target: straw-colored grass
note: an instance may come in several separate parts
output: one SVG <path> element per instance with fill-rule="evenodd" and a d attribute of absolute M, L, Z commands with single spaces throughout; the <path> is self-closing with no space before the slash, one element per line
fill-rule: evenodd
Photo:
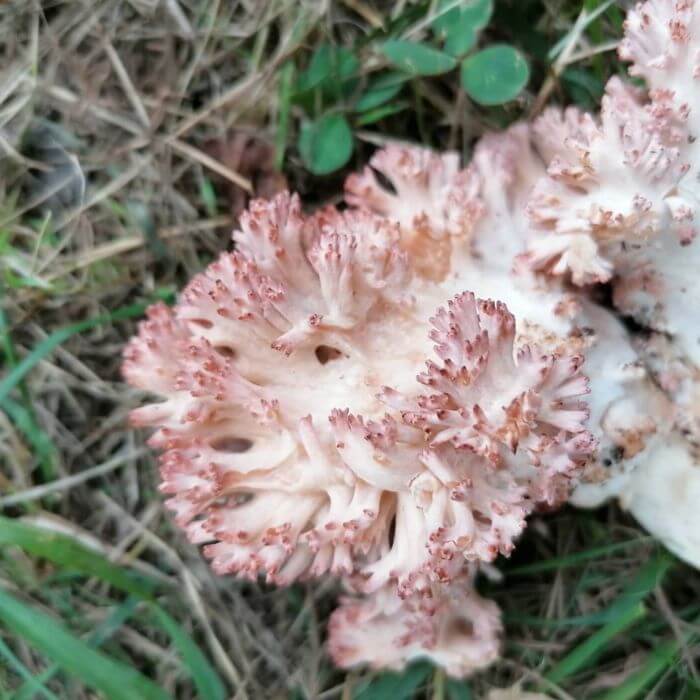
<path fill-rule="evenodd" d="M 307 107 L 290 99 L 284 83 L 292 64 L 301 69 L 323 41 L 348 46 L 360 58 L 360 82 L 383 66 L 371 42 L 383 26 L 389 34 L 417 39 L 427 35 L 432 2 L 348 0 L 18 0 L 0 3 L 0 330 L 4 362 L 0 390 L 0 676 L 0 696 L 20 698 L 167 697 L 190 698 L 482 698 L 489 688 L 519 681 L 560 698 L 698 698 L 699 575 L 669 557 L 616 507 L 536 517 L 512 561 L 496 563 L 501 573 L 483 586 L 504 608 L 507 631 L 503 660 L 467 683 L 453 683 L 423 664 L 399 676 L 338 672 L 324 655 L 325 623 L 338 587 L 331 581 L 278 590 L 213 575 L 196 548 L 187 543 L 161 504 L 153 455 L 144 446 L 145 435 L 127 428 L 125 417 L 144 397 L 119 380 L 120 351 L 148 301 L 169 297 L 229 243 L 228 233 L 246 193 L 280 185 L 282 176 L 270 167 L 276 158 L 288 183 L 316 204 L 337 198 L 343 172 L 318 179 L 305 170 L 294 143 Z M 476 135 L 539 109 L 546 100 L 593 102 L 596 86 L 619 67 L 610 49 L 619 36 L 618 14 L 609 10 L 588 24 L 576 21 L 581 9 L 600 6 L 596 0 L 498 0 L 496 16 L 485 35 L 519 45 L 530 59 L 534 73 L 528 90 L 517 102 L 486 110 L 471 104 L 458 87 L 457 75 L 414 81 L 402 91 L 400 110 L 371 124 L 356 125 L 353 168 L 365 162 L 375 145 L 390 137 L 461 149 L 466 157 Z M 243 133 L 268 143 L 267 157 L 239 158 L 235 151 Z M 548 62 L 547 51 L 560 42 L 561 50 Z"/>

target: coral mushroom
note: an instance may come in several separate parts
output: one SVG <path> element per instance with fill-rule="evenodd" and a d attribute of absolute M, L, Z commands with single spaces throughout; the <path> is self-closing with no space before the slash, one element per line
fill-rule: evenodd
<path fill-rule="evenodd" d="M 473 588 L 472 582 L 473 574 L 465 572 L 452 586 L 438 585 L 433 587 L 433 595 L 428 599 L 400 600 L 391 587 L 384 587 L 363 599 L 345 598 L 332 615 L 329 624 L 329 653 L 337 665 L 345 667 L 365 665 L 375 668 L 401 669 L 408 663 L 418 658 L 427 658 L 454 676 L 463 677 L 495 660 L 499 655 L 501 626 L 499 609 L 494 603 L 479 596 Z"/>
<path fill-rule="evenodd" d="M 576 286 L 611 282 L 614 306 L 624 315 L 633 317 L 646 331 L 635 339 L 635 347 L 648 375 L 671 401 L 663 407 L 656 396 L 656 409 L 647 413 L 649 425 L 644 442 L 616 463 L 598 486 L 587 484 L 578 491 L 575 501 L 592 506 L 606 496 L 619 495 L 623 504 L 680 556 L 700 567 L 699 526 L 694 495 L 700 487 L 700 468 L 697 449 L 700 444 L 700 289 L 697 273 L 700 257 L 697 229 L 700 119 L 697 110 L 700 39 L 700 5 L 692 0 L 652 0 L 637 5 L 628 15 L 619 56 L 633 62 L 629 72 L 648 81 L 648 94 L 613 77 L 608 84 L 599 119 L 570 108 L 563 113 L 552 108 L 533 125 L 539 150 L 548 165 L 547 175 L 536 184 L 528 207 L 533 230 L 524 259 L 535 270 L 553 276 L 567 276 Z"/>
<path fill-rule="evenodd" d="M 613 494 L 682 557 L 700 565 L 694 505 L 700 482 L 695 450 L 700 441 L 697 251 L 693 221 L 697 198 L 694 112 L 696 14 L 694 3 L 653 0 L 631 12 L 621 52 L 651 85 L 650 98 L 616 78 L 610 82 L 599 119 L 572 109 L 547 111 L 532 127 L 524 123 L 481 138 L 470 166 L 462 169 L 457 156 L 393 144 L 375 154 L 367 168 L 346 181 L 347 210 L 329 207 L 306 215 L 294 194 L 251 202 L 233 236 L 235 247 L 192 280 L 173 309 L 155 305 L 124 353 L 126 381 L 164 400 L 132 411 L 133 424 L 155 428 L 149 444 L 161 449 L 162 490 L 190 540 L 203 545 L 215 571 L 283 584 L 326 574 L 340 576 L 352 594 L 331 617 L 329 647 L 337 663 L 397 667 L 423 655 L 462 677 L 496 658 L 500 625 L 496 607 L 476 594 L 473 581 L 480 565 L 510 553 L 533 510 L 563 504 L 579 480 L 574 501 L 590 506 Z M 611 310 L 593 302 L 590 287 L 607 281 L 613 285 L 615 307 L 650 330 L 634 338 Z"/>
<path fill-rule="evenodd" d="M 171 496 L 167 503 L 193 542 L 201 543 L 215 570 L 285 584 L 303 576 L 343 575 L 357 591 L 405 599 L 419 613 L 428 609 L 439 585 L 461 576 L 466 561 L 488 561 L 510 552 L 537 504 L 557 505 L 567 498 L 573 479 L 593 453 L 595 441 L 585 429 L 587 384 L 578 347 L 534 322 L 518 336 L 514 317 L 502 302 L 478 300 L 470 291 L 469 266 L 459 269 L 475 241 L 469 236 L 490 200 L 476 195 L 477 173 L 447 168 L 453 160 L 418 150 L 390 148 L 389 159 L 414 178 L 414 188 L 430 190 L 435 171 L 452 200 L 460 200 L 474 221 L 458 230 L 445 223 L 445 212 L 426 194 L 421 201 L 433 206 L 402 217 L 370 211 L 369 204 L 343 212 L 327 209 L 305 217 L 297 197 L 283 194 L 268 202 L 253 201 L 234 237 L 236 252 L 226 253 L 187 286 L 174 310 L 156 305 L 125 352 L 124 375 L 131 384 L 163 396 L 165 400 L 133 411 L 133 424 L 157 428 L 149 443 L 161 449 L 162 490 Z M 449 230 L 444 249 L 434 258 L 414 245 L 419 238 L 438 239 Z M 512 292 L 514 305 L 536 310 L 526 291 Z M 502 169 L 503 186 L 492 191 L 500 199 L 513 173 Z M 512 222 L 499 201 L 502 227 Z M 492 291 L 502 286 L 495 275 L 490 281 Z M 564 295 L 553 293 L 552 310 Z"/>
<path fill-rule="evenodd" d="M 563 349 L 553 354 L 528 345 L 515 349 L 515 320 L 503 305 L 460 292 L 430 317 L 430 307 L 445 288 L 424 294 L 425 280 L 411 273 L 412 256 L 400 247 L 402 229 L 365 211 L 332 212 L 304 218 L 297 198 L 284 194 L 269 202 L 254 201 L 234 237 L 238 250 L 223 256 L 187 287 L 174 311 L 158 305 L 125 352 L 124 375 L 133 385 L 165 395 L 167 401 L 133 411 L 134 424 L 159 427 L 150 443 L 165 450 L 162 459 L 163 491 L 174 496 L 168 503 L 193 541 L 210 543 L 204 549 L 218 572 L 256 576 L 263 572 L 271 582 L 286 583 L 303 574 L 352 574 L 362 589 L 373 590 L 395 580 L 402 595 L 449 577 L 464 559 L 490 561 L 499 553 L 508 554 L 536 502 L 558 502 L 594 444 L 583 426 L 588 413 L 580 398 L 588 392 L 579 355 Z"/>

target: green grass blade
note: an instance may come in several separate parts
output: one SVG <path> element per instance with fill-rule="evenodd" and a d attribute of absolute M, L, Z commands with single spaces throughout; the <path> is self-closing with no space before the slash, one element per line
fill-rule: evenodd
<path fill-rule="evenodd" d="M 103 693 L 111 700 L 132 700 L 136 698 L 147 700 L 167 700 L 168 696 L 158 687 L 143 675 L 123 663 L 118 662 L 95 650 L 49 616 L 21 602 L 6 592 L 0 589 L 0 620 L 11 632 L 20 636 L 39 651 L 53 660 L 65 670 L 79 678 L 87 685 Z"/>
<path fill-rule="evenodd" d="M 571 567 L 587 561 L 597 559 L 603 556 L 624 550 L 637 545 L 651 542 L 653 538 L 649 536 L 645 536 L 626 541 L 588 549 L 567 556 L 557 557 L 544 561 L 526 565 L 515 567 L 506 572 L 508 576 L 515 575 L 525 575 L 534 574 Z"/>
<path fill-rule="evenodd" d="M 119 308 L 109 313 L 68 325 L 53 332 L 42 341 L 27 355 L 18 363 L 12 369 L 0 382 L 0 404 L 4 401 L 9 394 L 27 374 L 30 370 L 55 349 L 74 335 L 104 324 L 141 316 L 151 302 L 146 303 L 138 303 Z M 161 298 L 166 301 L 172 298 L 172 293 L 165 293 Z"/>
<path fill-rule="evenodd" d="M 503 619 L 506 624 L 515 624 L 537 628 L 554 629 L 562 629 L 576 627 L 586 627 L 603 625 L 616 617 L 618 611 L 609 609 L 585 615 L 571 617 L 553 618 L 545 618 L 531 615 L 509 614 L 504 614 Z"/>
<path fill-rule="evenodd" d="M 155 580 L 135 576 L 126 571 L 122 567 L 111 562 L 103 556 L 83 546 L 68 536 L 45 529 L 0 516 L 0 547 L 10 545 L 18 546 L 30 554 L 47 559 L 64 568 L 98 578 L 121 590 L 147 600 L 151 599 L 154 590 L 158 584 Z"/>
<path fill-rule="evenodd" d="M 572 675 L 598 656 L 605 648 L 612 639 L 644 617 L 647 613 L 643 603 L 638 603 L 601 628 L 574 649 L 560 661 L 546 674 L 545 678 L 553 683 L 558 683 Z"/>
<path fill-rule="evenodd" d="M 40 695 L 50 700 L 59 700 L 55 694 L 45 687 L 40 680 L 33 677 L 31 673 L 4 642 L 0 637 L 0 656 L 4 657 L 9 667 L 13 669 L 17 674 L 25 680 L 25 684 L 31 692 L 31 696 Z"/>
<path fill-rule="evenodd" d="M 642 692 L 661 675 L 676 664 L 680 651 L 680 646 L 678 638 L 661 643 L 650 653 L 641 669 L 629 677 L 617 687 L 601 695 L 597 696 L 595 700 L 634 700 L 638 698 L 646 697 Z M 698 634 L 690 634 L 686 637 L 688 645 L 696 643 L 698 638 Z M 694 624 L 700 623 L 697 619 Z"/>
<path fill-rule="evenodd" d="M 674 561 L 666 552 L 662 552 L 645 565 L 609 608 L 606 615 L 610 621 L 574 649 L 551 669 L 545 676 L 551 682 L 558 683 L 579 670 L 599 655 L 612 639 L 644 617 L 646 613 L 642 601 L 659 584 Z"/>
<path fill-rule="evenodd" d="M 209 700 L 225 700 L 226 696 L 225 687 L 219 676 L 200 649 L 190 637 L 169 614 L 155 604 L 152 608 L 155 617 L 162 628 L 168 633 L 184 664 L 188 669 L 197 690 L 199 697 Z"/>
<path fill-rule="evenodd" d="M 6 396 L 1 406 L 18 429 L 24 434 L 42 466 L 41 470 L 44 480 L 49 481 L 55 477 L 53 463 L 55 455 L 55 447 L 46 432 L 40 427 L 32 410 Z"/>
<path fill-rule="evenodd" d="M 130 597 L 115 609 L 109 617 L 100 623 L 87 639 L 88 645 L 98 647 L 114 634 L 117 629 L 122 626 L 135 611 L 140 601 L 134 597 Z M 19 688 L 13 696 L 13 700 L 30 700 L 36 693 L 35 687 L 37 682 L 47 684 L 60 669 L 57 664 L 53 664 L 37 676 L 29 679 Z"/>
<path fill-rule="evenodd" d="M 675 561 L 672 556 L 664 550 L 643 566 L 629 585 L 625 587 L 607 611 L 612 620 L 616 615 L 623 614 L 628 609 L 638 604 L 661 583 L 668 570 L 674 565 Z"/>
<path fill-rule="evenodd" d="M 633 700 L 640 697 L 645 688 L 673 664 L 679 651 L 677 640 L 661 643 L 650 655 L 642 668 L 617 687 L 599 697 L 598 700 Z"/>
<path fill-rule="evenodd" d="M 55 470 L 54 465 L 56 454 L 56 449 L 52 441 L 39 424 L 34 408 L 29 391 L 24 381 L 19 381 L 18 388 L 23 403 L 16 403 L 7 396 L 0 404 L 14 424 L 25 436 L 39 459 L 40 470 L 45 481 L 55 478 Z M 18 360 L 4 311 L 0 307 L 0 338 L 7 366 L 12 370 L 16 365 Z M 0 295 L 5 291 L 0 287 Z"/>
<path fill-rule="evenodd" d="M 426 663 L 418 663 L 409 667 L 402 673 L 387 672 L 379 675 L 366 684 L 360 686 L 353 695 L 354 700 L 403 700 L 409 698 L 417 697 L 417 690 L 425 681 L 431 672 L 431 666 Z"/>

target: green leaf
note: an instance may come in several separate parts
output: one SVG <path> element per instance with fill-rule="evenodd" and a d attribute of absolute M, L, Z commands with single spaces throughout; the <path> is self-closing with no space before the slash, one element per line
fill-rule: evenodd
<path fill-rule="evenodd" d="M 436 6 L 435 13 L 435 17 L 430 25 L 432 30 L 438 38 L 445 40 L 450 30 L 459 20 L 461 16 L 461 7 L 463 0 L 439 0 Z"/>
<path fill-rule="evenodd" d="M 330 75 L 332 67 L 332 59 L 333 47 L 328 44 L 321 44 L 314 52 L 306 69 L 300 73 L 297 81 L 296 88 L 297 92 L 304 92 L 317 87 Z"/>
<path fill-rule="evenodd" d="M 468 52 L 476 45 L 478 37 L 478 31 L 467 23 L 465 24 L 461 18 L 459 23 L 449 32 L 445 44 L 445 51 L 451 55 L 457 57 L 462 56 Z"/>
<path fill-rule="evenodd" d="M 347 93 L 352 91 L 357 83 L 358 75 L 360 71 L 360 63 L 358 58 L 354 52 L 346 47 L 337 47 L 332 59 L 332 67 L 330 79 L 328 86 L 329 92 L 339 98 Z"/>
<path fill-rule="evenodd" d="M 66 671 L 75 675 L 87 685 L 101 692 L 111 700 L 132 700 L 136 698 L 144 700 L 167 700 L 168 695 L 147 678 L 132 668 L 105 655 L 96 651 L 51 617 L 27 605 L 0 589 L 0 621 L 13 633 L 21 637 L 43 654 L 52 659 Z"/>
<path fill-rule="evenodd" d="M 395 97 L 401 89 L 407 78 L 406 74 L 392 72 L 382 74 L 378 76 L 369 83 L 364 93 L 357 102 L 354 107 L 356 112 L 365 112 L 369 110 L 377 108 Z"/>
<path fill-rule="evenodd" d="M 575 101 L 583 107 L 587 109 L 594 108 L 601 98 L 604 92 L 604 84 L 592 71 L 575 67 L 569 67 L 561 75 L 562 80 Z"/>
<path fill-rule="evenodd" d="M 83 546 L 70 537 L 45 529 L 0 516 L 0 547 L 11 545 L 19 547 L 28 553 L 48 560 L 69 570 L 76 571 L 89 576 L 94 576 L 121 590 L 147 600 L 151 598 L 157 583 L 144 577 L 137 578 L 99 554 Z"/>
<path fill-rule="evenodd" d="M 400 112 L 404 110 L 409 105 L 405 102 L 399 102 L 381 106 L 363 113 L 356 118 L 356 126 L 365 126 L 376 122 L 387 117 Z"/>
<path fill-rule="evenodd" d="M 189 636 L 168 613 L 158 606 L 152 606 L 152 610 L 161 627 L 169 634 L 184 664 L 189 670 L 200 698 L 205 698 L 209 700 L 224 700 L 226 696 L 226 690 L 219 676 L 199 648 Z"/>
<path fill-rule="evenodd" d="M 461 11 L 462 17 L 469 20 L 472 26 L 479 30 L 485 28 L 491 19 L 494 8 L 494 4 L 493 0 L 471 0 L 464 5 Z"/>
<path fill-rule="evenodd" d="M 340 97 L 351 82 L 358 75 L 360 65 L 356 54 L 346 47 L 327 44 L 323 44 L 316 49 L 306 69 L 300 73 L 296 86 L 296 93 L 304 93 L 314 89 L 322 89 L 326 90 L 335 97 Z"/>
<path fill-rule="evenodd" d="M 431 671 L 431 666 L 426 663 L 419 663 L 411 666 L 401 673 L 383 673 L 376 677 L 367 684 L 359 688 L 353 696 L 354 700 L 403 700 L 416 697 L 416 691 L 426 679 Z"/>
<path fill-rule="evenodd" d="M 529 67 L 526 60 L 518 50 L 511 46 L 502 44 L 491 46 L 468 57 L 462 62 L 461 73 L 462 85 L 471 98 L 482 105 L 497 105 L 502 104 L 515 98 L 527 84 L 529 77 Z"/>
<path fill-rule="evenodd" d="M 337 114 L 327 114 L 316 121 L 303 124 L 300 132 L 298 145 L 299 151 L 308 169 L 316 175 L 322 175 L 330 173 L 340 168 L 346 164 L 352 155 L 354 145 L 352 132 L 348 123 L 344 116 Z"/>
<path fill-rule="evenodd" d="M 412 75 L 438 75 L 453 69 L 456 65 L 455 58 L 426 44 L 405 40 L 390 40 L 381 45 L 380 50 L 392 64 Z"/>
<path fill-rule="evenodd" d="M 454 56 L 462 56 L 475 46 L 480 32 L 489 23 L 493 10 L 493 0 L 476 0 L 456 2 L 452 0 L 442 0 L 438 3 L 437 16 L 431 26 L 436 35 L 445 40 L 445 51 Z"/>

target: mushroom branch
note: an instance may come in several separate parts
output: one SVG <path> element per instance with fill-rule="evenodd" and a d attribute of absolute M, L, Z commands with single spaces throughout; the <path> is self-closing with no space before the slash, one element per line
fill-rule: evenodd
<path fill-rule="evenodd" d="M 648 416 L 646 429 L 639 423 L 639 443 L 623 445 L 622 459 L 602 462 L 610 469 L 600 470 L 595 483 L 581 486 L 574 502 L 592 506 L 611 496 L 618 496 L 625 507 L 677 554 L 700 568 L 700 521 L 695 503 L 700 492 L 700 298 L 700 243 L 697 238 L 700 201 L 700 111 L 700 4 L 692 0 L 652 0 L 637 5 L 628 15 L 619 52 L 622 59 L 630 62 L 629 75 L 644 79 L 647 89 L 640 89 L 615 77 L 608 83 L 600 115 L 584 114 L 574 108 L 548 110 L 533 126 L 534 140 L 547 167 L 547 175 L 536 184 L 528 206 L 533 232 L 521 261 L 543 277 L 561 279 L 580 288 L 582 296 L 604 282 L 611 286 L 613 306 L 619 316 L 633 319 L 640 329 L 632 339 L 640 367 L 665 397 Z"/>
<path fill-rule="evenodd" d="M 160 398 L 131 412 L 132 424 L 153 429 L 149 444 L 160 451 L 161 488 L 178 524 L 202 550 L 216 572 L 282 584 L 324 576 L 338 577 L 347 592 L 329 624 L 329 652 L 338 665 L 397 668 L 425 656 L 454 676 L 465 676 L 497 659 L 501 629 L 498 608 L 475 590 L 480 568 L 510 554 L 534 511 L 554 509 L 569 500 L 592 506 L 614 495 L 677 554 L 700 566 L 695 496 L 700 495 L 698 377 L 698 283 L 692 271 L 697 249 L 693 225 L 699 164 L 694 158 L 695 25 L 700 23 L 692 2 L 656 1 L 631 11 L 621 52 L 653 88 L 649 96 L 613 78 L 599 117 L 551 109 L 536 122 L 483 136 L 466 168 L 455 154 L 393 144 L 377 152 L 364 170 L 346 181 L 346 207 L 305 211 L 296 194 L 251 202 L 233 235 L 234 246 L 188 284 L 174 307 L 153 306 L 124 353 L 123 377 L 132 385 Z M 598 284 L 612 284 L 615 306 L 597 304 L 591 291 Z M 638 321 L 632 333 L 622 316 Z"/>

